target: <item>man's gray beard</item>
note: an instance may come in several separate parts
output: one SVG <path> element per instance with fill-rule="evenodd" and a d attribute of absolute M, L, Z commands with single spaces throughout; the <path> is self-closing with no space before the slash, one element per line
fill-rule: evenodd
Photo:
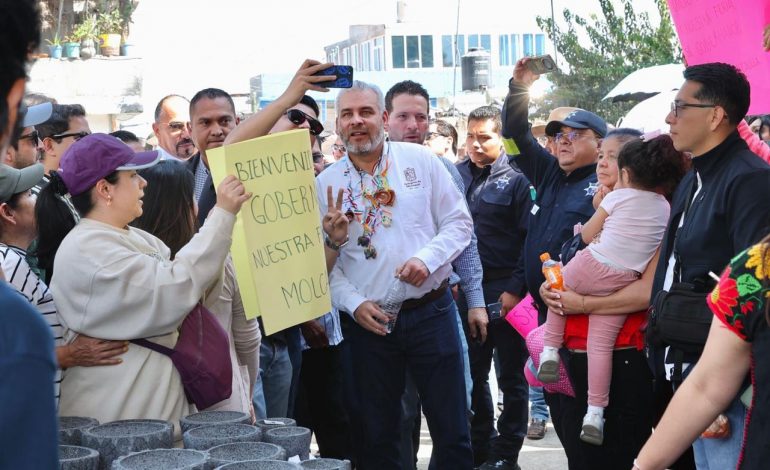
<path fill-rule="evenodd" d="M 378 133 L 368 142 L 363 144 L 357 145 L 351 143 L 343 138 L 343 141 L 347 150 L 348 154 L 357 155 L 369 153 L 373 149 L 380 145 L 384 140 L 384 128 L 380 126 Z"/>

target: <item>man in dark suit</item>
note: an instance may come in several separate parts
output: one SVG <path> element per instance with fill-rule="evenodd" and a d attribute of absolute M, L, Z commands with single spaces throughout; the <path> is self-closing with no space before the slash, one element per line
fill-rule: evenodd
<path fill-rule="evenodd" d="M 198 214 L 199 224 L 202 225 L 210 211 L 216 203 L 216 193 L 210 172 L 206 151 L 223 145 L 226 137 L 235 127 L 239 121 L 236 115 L 233 101 L 230 95 L 221 89 L 207 88 L 196 93 L 190 102 L 190 131 L 194 144 L 200 151 L 185 163 L 195 176 L 195 197 L 198 202 Z"/>

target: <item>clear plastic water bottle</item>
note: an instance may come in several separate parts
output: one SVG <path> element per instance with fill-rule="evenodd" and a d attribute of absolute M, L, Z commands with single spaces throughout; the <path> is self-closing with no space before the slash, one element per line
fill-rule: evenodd
<path fill-rule="evenodd" d="M 389 318 L 389 320 L 385 323 L 387 331 L 387 333 L 391 333 L 395 327 L 399 311 L 405 299 L 406 291 L 406 284 L 397 277 L 395 277 L 389 287 L 384 299 L 380 304 L 380 307 Z"/>

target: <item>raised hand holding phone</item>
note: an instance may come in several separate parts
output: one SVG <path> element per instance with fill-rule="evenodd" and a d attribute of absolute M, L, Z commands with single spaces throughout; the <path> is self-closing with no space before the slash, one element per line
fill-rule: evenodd
<path fill-rule="evenodd" d="M 316 72 L 312 75 L 316 77 L 324 77 L 328 76 L 334 78 L 328 81 L 316 82 L 317 85 L 327 88 L 348 88 L 352 87 L 353 77 L 353 70 L 352 66 L 344 65 L 332 65 L 332 66 Z"/>

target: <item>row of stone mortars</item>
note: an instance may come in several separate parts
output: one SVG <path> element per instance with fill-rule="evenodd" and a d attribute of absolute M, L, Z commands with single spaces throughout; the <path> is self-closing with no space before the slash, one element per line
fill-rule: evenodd
<path fill-rule="evenodd" d="M 174 448 L 172 423 L 160 420 L 125 420 L 102 424 L 93 418 L 73 417 L 59 417 L 59 453 L 61 470 L 238 470 L 294 470 L 303 469 L 334 470 L 350 470 L 350 462 L 333 459 L 309 459 L 311 433 L 309 429 L 297 426 L 294 420 L 287 418 L 274 418 L 257 421 L 256 425 L 250 426 L 251 418 L 248 414 L 232 411 L 206 411 L 187 416 L 180 421 L 184 445 L 184 449 Z M 297 455 L 301 462 L 295 463 L 286 460 Z"/>

